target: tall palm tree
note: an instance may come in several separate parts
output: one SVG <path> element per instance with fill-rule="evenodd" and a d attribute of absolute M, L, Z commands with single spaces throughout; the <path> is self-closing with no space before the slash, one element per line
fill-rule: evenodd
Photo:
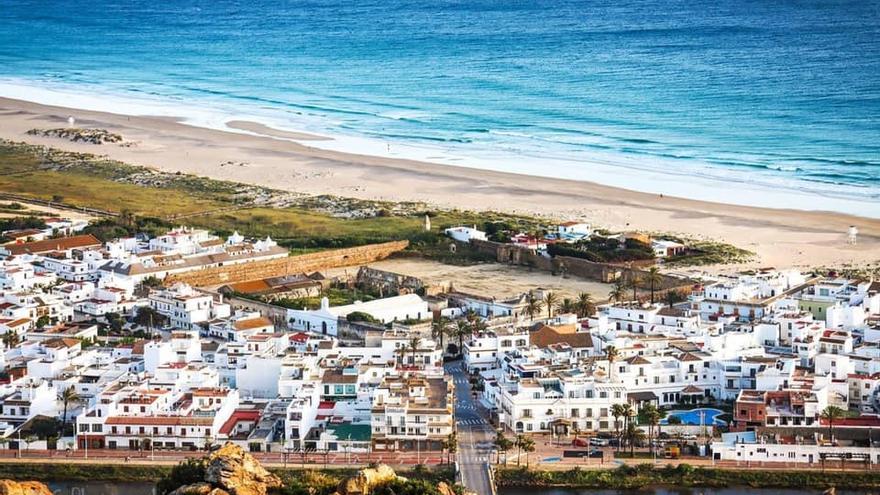
<path fill-rule="evenodd" d="M 409 340 L 408 347 L 412 354 L 411 359 L 412 357 L 412 364 L 416 364 L 416 355 L 422 343 L 422 339 L 418 337 L 413 337 Z"/>
<path fill-rule="evenodd" d="M 833 433 L 834 421 L 844 417 L 845 413 L 843 409 L 837 406 L 829 405 L 821 412 L 820 417 L 828 422 L 829 426 L 829 440 L 833 442 Z"/>
<path fill-rule="evenodd" d="M 655 300 L 655 292 L 656 288 L 661 284 L 662 280 L 662 276 L 658 267 L 652 265 L 647 272 L 646 277 L 646 282 L 650 285 L 651 297 L 651 304 L 654 304 Z"/>
<path fill-rule="evenodd" d="M 609 293 L 609 299 L 619 303 L 626 297 L 626 288 L 627 290 L 626 282 L 622 279 L 617 279 L 614 284 L 611 291 Z"/>
<path fill-rule="evenodd" d="M 472 328 L 470 323 L 465 319 L 457 319 L 454 329 L 454 334 L 458 341 L 458 355 L 461 355 L 463 351 L 463 345 L 464 337 L 472 333 Z"/>
<path fill-rule="evenodd" d="M 525 313 L 531 318 L 529 319 L 533 321 L 536 314 L 538 314 L 542 311 L 543 307 L 541 300 L 536 297 L 532 291 L 529 291 L 526 302 L 526 305 L 524 309 Z"/>
<path fill-rule="evenodd" d="M 533 439 L 529 437 L 524 437 L 523 441 L 521 445 L 521 449 L 526 453 L 526 466 L 528 470 L 529 464 L 529 453 L 534 452 L 535 450 L 535 443 Z"/>
<path fill-rule="evenodd" d="M 622 405 L 622 409 L 624 421 L 624 433 L 626 434 L 629 430 L 630 427 L 633 422 L 632 419 L 635 415 L 635 411 L 630 403 L 625 403 Z"/>
<path fill-rule="evenodd" d="M 664 417 L 664 413 L 653 404 L 649 403 L 641 408 L 640 415 L 644 417 L 648 425 L 648 433 L 650 448 L 653 453 L 654 449 L 654 441 L 653 443 L 655 428 L 659 427 L 660 420 Z"/>
<path fill-rule="evenodd" d="M 559 302 L 559 298 L 558 295 L 551 291 L 548 291 L 544 298 L 544 302 L 546 306 L 548 314 L 548 318 L 552 318 L 553 312 L 556 308 Z"/>
<path fill-rule="evenodd" d="M 593 299 L 591 294 L 587 292 L 582 292 L 578 294 L 575 304 L 576 311 L 579 318 L 584 318 L 591 315 L 594 309 L 594 304 Z"/>
<path fill-rule="evenodd" d="M 638 428 L 634 422 L 630 422 L 627 426 L 625 430 L 625 435 L 626 439 L 629 443 L 630 447 L 630 451 L 631 457 L 634 457 L 634 451 L 635 445 L 643 440 L 645 435 L 643 431 L 639 428 Z"/>
<path fill-rule="evenodd" d="M 514 446 L 517 450 L 517 466 L 519 466 L 521 461 L 521 457 L 522 449 L 523 445 L 525 444 L 526 438 L 523 434 L 520 434 L 515 437 Z"/>
<path fill-rule="evenodd" d="M 454 430 L 453 432 L 449 434 L 443 442 L 443 447 L 447 452 L 447 464 L 451 464 L 450 458 L 456 454 L 457 450 L 458 443 L 457 438 L 457 434 Z"/>
<path fill-rule="evenodd" d="M 627 284 L 632 290 L 633 295 L 632 300 L 634 301 L 638 301 L 638 297 L 637 292 L 642 283 L 641 277 L 636 273 L 632 272 L 629 280 Z"/>
<path fill-rule="evenodd" d="M 623 404 L 613 404 L 611 407 L 611 413 L 614 419 L 615 434 L 618 440 L 617 450 L 620 450 L 621 439 L 620 428 L 620 419 L 625 413 L 623 408 Z"/>
<path fill-rule="evenodd" d="M 513 447 L 513 442 L 504 436 L 502 432 L 499 431 L 496 436 L 494 443 L 495 447 L 496 445 L 497 453 L 496 464 L 500 463 L 501 454 L 505 452 L 505 465 L 507 460 L 506 452 Z"/>
<path fill-rule="evenodd" d="M 445 353 L 443 337 L 451 331 L 451 323 L 449 319 L 442 316 L 432 322 L 431 335 L 433 339 L 438 339 L 441 351 L 441 353 Z"/>
<path fill-rule="evenodd" d="M 605 348 L 606 358 L 609 362 L 608 377 L 609 381 L 613 381 L 613 373 L 614 363 L 619 356 L 619 352 L 614 345 L 610 345 Z"/>
<path fill-rule="evenodd" d="M 574 302 L 569 298 L 564 298 L 562 302 L 559 306 L 560 313 L 567 314 L 577 313 L 576 307 Z"/>
<path fill-rule="evenodd" d="M 61 430 L 60 436 L 64 436 L 67 422 L 69 405 L 79 403 L 81 399 L 73 386 L 69 386 L 61 392 L 60 396 L 63 406 L 63 412 Z"/>

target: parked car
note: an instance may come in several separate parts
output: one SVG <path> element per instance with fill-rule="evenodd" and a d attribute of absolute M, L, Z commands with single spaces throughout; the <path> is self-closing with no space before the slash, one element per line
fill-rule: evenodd
<path fill-rule="evenodd" d="M 599 438 L 595 438 L 595 437 L 590 439 L 590 444 L 594 446 L 606 446 L 610 445 L 610 441 L 607 439 Z"/>

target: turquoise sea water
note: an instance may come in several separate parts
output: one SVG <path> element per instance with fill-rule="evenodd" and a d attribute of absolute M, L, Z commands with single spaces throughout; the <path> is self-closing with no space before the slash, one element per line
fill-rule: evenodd
<path fill-rule="evenodd" d="M 650 190 L 651 173 L 679 173 L 694 179 L 669 192 L 689 196 L 716 185 L 803 193 L 815 198 L 804 207 L 823 208 L 823 198 L 857 198 L 860 213 L 880 215 L 880 1 L 874 0 L 439 0 L 428 2 L 394 0 L 194 1 L 81 1 L 1 0 L 0 5 L 0 94 L 41 99 L 54 90 L 68 106 L 104 105 L 107 110 L 182 115 L 201 125 L 221 126 L 230 118 L 255 119 L 274 126 L 339 136 L 332 146 L 545 175 L 590 179 Z"/>

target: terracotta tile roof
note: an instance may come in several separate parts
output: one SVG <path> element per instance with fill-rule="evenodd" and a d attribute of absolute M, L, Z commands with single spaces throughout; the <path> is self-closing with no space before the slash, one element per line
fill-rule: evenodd
<path fill-rule="evenodd" d="M 95 247 L 99 247 L 102 245 L 101 241 L 91 234 L 86 234 L 62 238 L 31 242 L 7 244 L 3 245 L 3 249 L 7 251 L 10 255 L 18 255 L 30 253 L 43 253 L 58 250 L 67 250 L 76 248 Z"/>
<path fill-rule="evenodd" d="M 256 318 L 242 319 L 234 322 L 233 326 L 236 331 L 241 331 L 254 329 L 269 326 L 273 326 L 272 321 L 265 317 L 258 317 Z"/>
<path fill-rule="evenodd" d="M 541 348 L 545 348 L 555 344 L 565 343 L 574 348 L 589 348 L 593 347 L 592 339 L 590 334 L 586 332 L 575 333 L 561 332 L 558 330 L 545 325 L 538 330 L 530 334 L 530 344 Z"/>

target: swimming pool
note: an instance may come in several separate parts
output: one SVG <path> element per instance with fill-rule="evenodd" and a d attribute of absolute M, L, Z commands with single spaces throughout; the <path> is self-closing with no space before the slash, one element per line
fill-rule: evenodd
<path fill-rule="evenodd" d="M 725 413 L 719 409 L 709 408 L 698 408 L 687 411 L 679 410 L 669 411 L 666 418 L 661 420 L 661 424 L 668 425 L 669 418 L 674 417 L 678 417 L 683 425 L 704 425 L 727 426 L 726 422 L 717 417 Z"/>

